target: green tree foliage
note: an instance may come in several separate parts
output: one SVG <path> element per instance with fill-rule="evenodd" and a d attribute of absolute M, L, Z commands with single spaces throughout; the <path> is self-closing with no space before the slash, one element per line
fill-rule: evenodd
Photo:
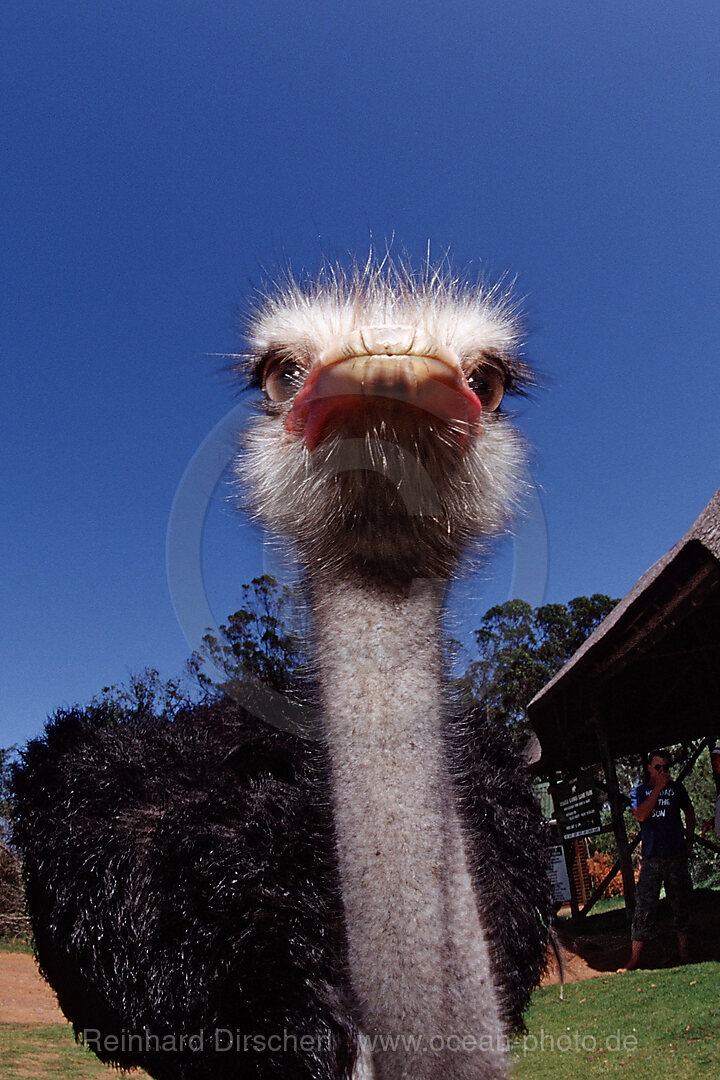
<path fill-rule="evenodd" d="M 0 748 L 0 940 L 16 939 L 29 940 L 29 925 L 25 909 L 21 862 L 17 852 L 10 842 L 10 827 L 12 819 L 12 800 L 10 790 L 10 780 L 11 766 L 16 754 L 15 747 Z"/>
<path fill-rule="evenodd" d="M 513 600 L 488 610 L 475 634 L 477 654 L 458 683 L 461 691 L 522 736 L 527 732 L 526 704 L 574 652 L 617 602 L 606 596 L 598 594 L 573 599 L 567 604 L 548 604 L 534 609 L 522 600 Z M 220 636 L 206 632 L 202 654 L 194 652 L 189 665 L 191 673 L 207 694 L 220 691 L 203 669 L 208 660 L 227 677 L 227 683 L 236 687 L 251 678 L 280 693 L 292 696 L 297 688 L 299 675 L 309 667 L 307 621 L 301 592 L 279 584 L 273 576 L 263 575 L 242 588 L 242 605 L 220 628 Z"/>
<path fill-rule="evenodd" d="M 190 683 L 187 672 L 185 677 L 163 680 L 157 669 L 149 667 L 131 675 L 126 683 L 106 686 L 91 700 L 90 707 L 102 707 L 106 716 L 109 710 L 113 711 L 119 720 L 131 715 L 140 715 L 149 717 L 172 718 L 181 710 L 189 708 L 197 701 L 197 691 L 195 686 Z"/>
<path fill-rule="evenodd" d="M 515 599 L 491 608 L 484 616 L 480 627 L 475 633 L 478 656 L 469 665 L 460 683 L 463 693 L 468 694 L 490 714 L 499 718 L 522 738 L 529 733 L 526 710 L 528 703 L 564 664 L 612 609 L 618 601 L 602 594 L 574 598 L 567 604 L 550 604 L 534 608 L 524 601 Z"/>
<path fill-rule="evenodd" d="M 0 748 L 0 841 L 7 839 L 12 807 L 10 792 L 10 779 L 11 765 L 16 753 L 14 746 L 6 748 Z"/>
<path fill-rule="evenodd" d="M 704 749 L 683 781 L 688 791 L 696 813 L 698 833 L 706 822 L 714 820 L 716 793 L 709 752 Z M 716 852 L 696 843 L 693 848 L 690 862 L 693 881 L 696 886 L 720 888 L 720 858 Z M 706 839 L 716 845 L 720 844 L 720 839 L 712 829 Z M 678 746 L 669 748 L 675 759 L 680 761 L 682 748 Z M 673 775 L 678 774 L 675 769 Z"/>
<path fill-rule="evenodd" d="M 220 627 L 221 637 L 217 637 L 209 631 L 203 637 L 203 654 L 194 653 L 190 661 L 190 669 L 199 683 L 209 691 L 213 685 L 202 669 L 206 660 L 226 674 L 228 682 L 240 682 L 248 678 L 256 679 L 280 693 L 291 693 L 297 685 L 298 673 L 309 664 L 306 650 L 307 630 L 301 594 L 287 585 L 281 587 L 272 575 L 263 575 L 242 588 L 242 606 Z"/>

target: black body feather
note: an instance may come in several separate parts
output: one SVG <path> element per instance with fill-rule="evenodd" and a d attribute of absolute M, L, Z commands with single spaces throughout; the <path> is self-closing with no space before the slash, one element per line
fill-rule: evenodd
<path fill-rule="evenodd" d="M 283 1076 L 284 1080 L 336 1080 L 349 1076 L 357 1050 L 358 1033 L 347 976 L 340 895 L 334 853 L 325 759 L 321 744 L 267 726 L 227 699 L 164 720 L 137 713 L 120 719 L 112 708 L 102 707 L 59 713 L 48 723 L 44 737 L 30 743 L 15 774 L 16 819 L 15 840 L 22 852 L 38 961 L 68 1019 L 102 1059 L 125 1068 L 138 1065 L 158 1080 L 238 1080 Z M 543 968 L 550 911 L 544 824 L 525 775 L 503 733 L 482 718 L 454 725 L 455 772 L 474 846 L 474 870 L 508 1017 L 516 1025 Z"/>

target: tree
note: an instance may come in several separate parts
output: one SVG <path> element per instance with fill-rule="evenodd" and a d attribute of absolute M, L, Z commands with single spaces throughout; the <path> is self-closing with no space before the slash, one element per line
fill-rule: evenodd
<path fill-rule="evenodd" d="M 10 778 L 12 761 L 16 753 L 15 747 L 0 748 L 0 841 L 7 841 L 11 817 L 12 805 L 10 789 Z"/>
<path fill-rule="evenodd" d="M 197 701 L 197 692 L 194 686 L 189 685 L 188 676 L 163 680 L 157 670 L 151 667 L 147 667 L 141 671 L 131 674 L 127 682 L 103 687 L 90 703 L 91 707 L 102 707 L 106 712 L 111 711 L 120 719 L 128 715 L 143 715 L 167 718 L 172 718 L 180 711 L 191 707 Z"/>
<path fill-rule="evenodd" d="M 12 819 L 12 799 L 10 787 L 12 762 L 16 754 L 15 747 L 0 748 L 0 939 L 29 939 L 29 924 L 25 910 L 21 862 L 17 852 L 10 842 L 10 827 Z"/>
<path fill-rule="evenodd" d="M 208 661 L 227 675 L 228 682 L 240 682 L 249 678 L 258 680 L 281 694 L 293 693 L 297 687 L 300 672 L 308 667 L 309 659 L 304 645 L 307 637 L 301 592 L 286 585 L 280 586 L 272 575 L 263 575 L 242 587 L 242 605 L 220 628 L 222 637 L 218 638 L 208 630 L 203 638 L 203 653 L 192 653 L 190 669 L 197 680 L 210 692 L 213 684 L 203 670 L 204 661 Z"/>
<path fill-rule="evenodd" d="M 595 594 L 590 597 L 577 597 L 565 604 L 549 604 L 534 609 L 524 601 L 515 599 L 491 608 L 483 618 L 481 626 L 475 633 L 478 656 L 469 665 L 460 682 L 461 689 L 483 707 L 488 714 L 496 716 L 522 738 L 530 734 L 526 710 L 529 702 L 563 665 L 618 602 L 603 594 Z"/>

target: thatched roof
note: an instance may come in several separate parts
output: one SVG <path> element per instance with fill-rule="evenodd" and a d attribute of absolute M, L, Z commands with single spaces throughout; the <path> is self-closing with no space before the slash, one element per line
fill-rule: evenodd
<path fill-rule="evenodd" d="M 597 717 L 605 723 L 613 755 L 647 750 L 659 745 L 686 741 L 694 736 L 715 734 L 720 726 L 720 489 L 686 535 L 644 575 L 560 671 L 529 704 L 529 716 L 543 748 L 539 771 L 590 764 L 599 759 L 594 727 Z"/>

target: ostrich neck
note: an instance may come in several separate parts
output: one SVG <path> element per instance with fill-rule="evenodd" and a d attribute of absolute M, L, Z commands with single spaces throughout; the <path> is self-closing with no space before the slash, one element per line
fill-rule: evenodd
<path fill-rule="evenodd" d="M 421 580 L 403 594 L 347 581 L 328 591 L 326 582 L 314 589 L 318 649 L 341 884 L 348 940 L 350 974 L 362 1021 L 366 1049 L 371 1048 L 374 1073 L 378 1080 L 474 1080 L 504 1076 L 503 1031 L 485 934 L 480 920 L 467 857 L 467 847 L 443 737 L 443 689 L 440 624 L 444 584 Z"/>

